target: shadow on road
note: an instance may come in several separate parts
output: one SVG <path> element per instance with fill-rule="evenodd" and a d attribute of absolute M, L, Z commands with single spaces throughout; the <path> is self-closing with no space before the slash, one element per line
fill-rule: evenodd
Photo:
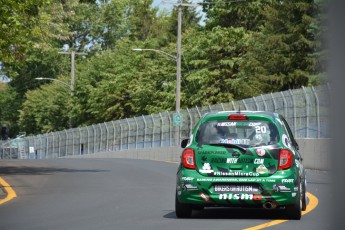
<path fill-rule="evenodd" d="M 19 167 L 11 166 L 3 166 L 5 167 L 0 167 L 0 175 L 47 175 L 55 173 L 92 173 L 105 172 L 109 172 L 110 170 L 87 169 L 73 169 L 67 168 L 47 167 L 38 167 L 18 166 Z"/>
<path fill-rule="evenodd" d="M 285 210 L 279 210 L 251 209 L 228 208 L 227 208 L 206 208 L 203 210 L 193 210 L 192 214 L 191 219 L 259 219 L 263 220 L 268 219 L 266 220 L 288 219 L 284 211 Z M 173 219 L 177 219 L 174 211 L 168 213 L 163 216 L 164 218 Z"/>

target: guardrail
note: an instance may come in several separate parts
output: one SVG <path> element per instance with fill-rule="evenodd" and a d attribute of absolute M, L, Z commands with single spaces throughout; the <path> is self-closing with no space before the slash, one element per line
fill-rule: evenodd
<path fill-rule="evenodd" d="M 64 157 L 69 156 L 91 154 L 102 152 L 112 152 L 122 150 L 175 146 L 183 139 L 188 138 L 194 126 L 199 120 L 202 115 L 207 112 L 230 110 L 252 110 L 271 111 L 279 113 L 283 115 L 289 123 L 294 134 L 297 139 L 312 138 L 330 138 L 328 119 L 328 114 L 330 103 L 329 94 L 330 90 L 328 85 L 322 85 L 317 87 L 305 88 L 268 94 L 242 100 L 200 107 L 188 108 L 185 110 L 181 110 L 183 120 L 181 128 L 174 126 L 174 112 L 164 112 L 143 116 L 107 122 L 89 126 L 21 138 L 12 149 L 0 148 L 0 158 L 8 158 L 12 159 L 19 158 L 39 159 Z M 24 149 L 21 154 L 14 154 L 16 148 Z"/>

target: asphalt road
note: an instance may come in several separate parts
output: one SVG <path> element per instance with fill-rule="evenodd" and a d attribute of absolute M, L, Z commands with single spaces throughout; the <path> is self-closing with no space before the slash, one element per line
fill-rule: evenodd
<path fill-rule="evenodd" d="M 268 211 L 229 209 L 209 209 L 194 212 L 191 219 L 176 219 L 174 211 L 175 179 L 177 164 L 173 163 L 144 160 L 116 159 L 61 159 L 57 160 L 28 160 L 0 161 L 0 177 L 6 180 L 16 192 L 17 198 L 0 205 L 0 230 L 59 230 L 63 229 L 82 230 L 109 230 L 120 229 L 141 230 L 172 229 L 205 230 L 218 229 L 244 229 L 257 226 L 282 218 L 282 214 Z M 266 229 L 329 229 L 331 209 L 328 204 L 331 194 L 329 179 L 329 173 L 316 171 L 308 171 L 308 191 L 318 198 L 319 203 L 315 209 L 304 215 L 300 221 L 291 220 L 272 226 Z"/>

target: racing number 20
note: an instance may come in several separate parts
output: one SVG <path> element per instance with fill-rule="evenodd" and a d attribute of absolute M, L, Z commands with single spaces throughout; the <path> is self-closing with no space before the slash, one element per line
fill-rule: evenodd
<path fill-rule="evenodd" d="M 267 131 L 266 127 L 264 126 L 256 126 L 256 132 L 257 134 L 266 133 Z"/>

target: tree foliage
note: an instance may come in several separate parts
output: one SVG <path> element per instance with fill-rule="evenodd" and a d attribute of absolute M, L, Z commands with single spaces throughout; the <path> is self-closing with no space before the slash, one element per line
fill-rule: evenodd
<path fill-rule="evenodd" d="M 25 1 L 3 0 L 0 6 L 0 65 L 2 74 L 11 78 L 11 82 L 0 89 L 0 121 L 10 124 L 12 132 L 25 131 L 29 134 L 36 134 L 69 128 L 71 120 L 74 127 L 114 120 L 129 117 L 174 110 L 175 106 L 176 74 L 176 62 L 170 57 L 151 50 L 160 50 L 175 57 L 177 32 L 177 7 L 163 11 L 151 7 L 153 0 L 72 0 L 68 1 L 54 0 L 39 0 Z M 206 0 L 201 3 L 206 18 L 204 26 L 199 24 L 200 15 L 194 7 L 183 7 L 182 34 L 182 108 L 231 101 L 267 93 L 317 84 L 323 81 L 325 51 L 322 40 L 326 29 L 323 25 L 324 15 L 323 1 L 303 0 L 254 0 L 240 1 Z M 76 80 L 75 89 L 72 97 L 70 89 L 55 81 L 37 81 L 37 77 L 57 79 L 69 84 L 71 58 L 58 52 L 71 50 L 87 52 L 84 56 L 76 55 Z M 152 49 L 149 51 L 134 52 L 133 48 Z"/>

